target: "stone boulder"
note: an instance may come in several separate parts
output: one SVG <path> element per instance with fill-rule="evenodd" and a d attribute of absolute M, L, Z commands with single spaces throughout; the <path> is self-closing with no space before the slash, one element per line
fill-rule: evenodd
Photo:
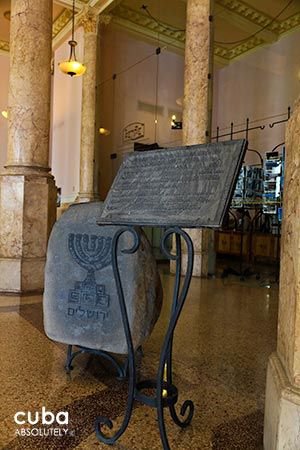
<path fill-rule="evenodd" d="M 63 343 L 82 346 L 120 354 L 127 354 L 127 348 L 117 293 L 111 263 L 111 251 L 112 239 L 118 227 L 97 225 L 104 204 L 99 202 L 72 205 L 55 224 L 49 240 L 45 273 L 44 310 L 44 326 L 46 334 L 50 339 Z M 135 254 L 123 254 L 119 252 L 118 260 L 133 341 L 136 350 L 150 334 L 160 314 L 162 299 L 162 288 L 155 260 L 152 255 L 150 244 L 141 230 L 141 246 Z M 131 233 L 125 233 L 120 239 L 118 248 L 128 248 L 133 243 Z"/>

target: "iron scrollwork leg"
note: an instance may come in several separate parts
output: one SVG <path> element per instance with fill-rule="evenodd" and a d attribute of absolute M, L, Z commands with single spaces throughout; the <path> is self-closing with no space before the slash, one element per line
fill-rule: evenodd
<path fill-rule="evenodd" d="M 134 348 L 130 328 L 124 294 L 122 286 L 118 264 L 118 244 L 121 236 L 126 232 L 130 232 L 134 241 L 130 249 L 123 249 L 120 251 L 124 254 L 132 254 L 136 252 L 140 244 L 140 236 L 137 230 L 133 227 L 123 227 L 115 233 L 112 243 L 112 264 L 113 270 L 122 317 L 128 351 L 128 362 L 129 388 L 127 404 L 125 415 L 122 423 L 119 429 L 111 436 L 106 436 L 103 432 L 102 428 L 105 424 L 109 429 L 113 429 L 113 422 L 107 417 L 100 416 L 96 419 L 95 424 L 97 438 L 106 444 L 114 444 L 126 429 L 130 420 L 132 412 L 135 394 L 136 380 L 136 372 Z"/>
<path fill-rule="evenodd" d="M 176 273 L 171 316 L 166 335 L 163 343 L 158 371 L 156 380 L 145 380 L 137 383 L 135 359 L 134 350 L 125 301 L 118 265 L 117 255 L 119 238 L 126 232 L 130 232 L 135 240 L 130 249 L 121 250 L 122 253 L 135 253 L 140 245 L 140 237 L 135 227 L 125 227 L 116 232 L 112 244 L 112 264 L 122 316 L 128 351 L 129 390 L 126 411 L 121 427 L 113 436 L 106 436 L 101 428 L 105 425 L 112 430 L 114 423 L 107 417 L 97 417 L 96 422 L 96 434 L 99 440 L 107 444 L 114 444 L 124 432 L 129 424 L 135 399 L 157 409 L 159 428 L 164 450 L 170 450 L 164 420 L 164 408 L 168 407 L 173 421 L 183 429 L 191 423 L 194 411 L 194 403 L 190 400 L 186 400 L 183 404 L 180 411 L 181 419 L 177 414 L 175 407 L 178 397 L 178 392 L 172 381 L 172 349 L 174 332 L 188 293 L 193 270 L 194 252 L 192 240 L 186 232 L 178 227 L 168 228 L 163 235 L 161 245 L 163 253 L 171 260 L 176 261 Z M 187 268 L 185 278 L 181 282 L 181 267 L 182 259 L 181 238 L 185 241 L 188 251 Z M 176 255 L 171 254 L 167 247 L 167 239 L 174 234 L 176 241 Z M 154 398 L 142 392 L 146 389 L 154 389 L 156 393 Z"/>
<path fill-rule="evenodd" d="M 81 346 L 75 345 L 80 350 L 72 352 L 72 345 L 68 345 L 67 353 L 67 357 L 65 367 L 66 373 L 69 374 L 73 369 L 72 363 L 76 356 L 83 353 L 100 356 L 101 358 L 105 359 L 110 362 L 112 366 L 116 369 L 117 375 L 117 379 L 121 380 L 126 378 L 127 374 L 127 367 L 128 365 L 127 358 L 123 364 L 117 361 L 117 359 L 109 353 L 103 350 L 92 349 Z"/>
<path fill-rule="evenodd" d="M 75 356 L 72 352 L 72 345 L 68 345 L 67 350 L 67 357 L 66 361 L 65 368 L 67 374 L 71 374 L 70 373 L 73 368 L 72 365 L 72 360 L 73 360 Z"/>
<path fill-rule="evenodd" d="M 166 230 L 162 238 L 161 246 L 164 254 L 171 260 L 176 260 L 176 269 L 171 316 L 169 324 L 162 348 L 157 378 L 157 412 L 160 432 L 164 450 L 170 450 L 164 421 L 163 400 L 163 392 L 165 367 L 167 367 L 167 385 L 172 387 L 172 348 L 174 332 L 180 315 L 186 299 L 190 284 L 193 271 L 194 253 L 193 244 L 191 238 L 185 231 L 178 227 L 174 227 Z M 170 403 L 169 408 L 171 416 L 174 422 L 182 428 L 188 427 L 192 419 L 194 411 L 194 403 L 190 400 L 186 400 L 183 404 L 180 411 L 181 416 L 186 416 L 183 420 L 178 416 L 175 407 L 175 403 Z M 181 266 L 182 260 L 181 237 L 187 245 L 187 253 L 188 257 L 187 266 L 185 277 L 181 287 Z M 175 235 L 176 245 L 176 255 L 171 254 L 166 245 L 168 238 L 174 234 Z M 168 396 L 168 388 L 166 394 Z"/>

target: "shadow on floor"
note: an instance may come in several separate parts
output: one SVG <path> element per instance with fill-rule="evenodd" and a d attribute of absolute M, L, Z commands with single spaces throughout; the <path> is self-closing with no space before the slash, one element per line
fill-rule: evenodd
<path fill-rule="evenodd" d="M 213 450 L 237 450 L 235 449 L 244 450 L 263 450 L 263 428 L 264 416 L 263 411 L 259 410 L 250 414 L 232 421 L 224 423 L 213 430 L 212 447 Z"/>

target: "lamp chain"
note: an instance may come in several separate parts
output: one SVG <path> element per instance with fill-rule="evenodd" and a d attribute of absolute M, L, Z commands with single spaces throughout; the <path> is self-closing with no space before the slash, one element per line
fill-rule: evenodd
<path fill-rule="evenodd" d="M 75 0 L 73 0 L 72 16 L 72 41 L 74 41 L 74 34 L 75 18 Z"/>

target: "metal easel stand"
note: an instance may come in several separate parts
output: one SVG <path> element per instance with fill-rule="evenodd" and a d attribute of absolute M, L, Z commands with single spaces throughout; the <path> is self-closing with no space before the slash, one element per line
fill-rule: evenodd
<path fill-rule="evenodd" d="M 118 263 L 118 245 L 121 235 L 127 232 L 131 233 L 134 241 L 131 249 L 120 249 L 122 254 L 133 254 L 138 250 L 140 243 L 140 236 L 138 230 L 133 226 L 126 226 L 119 229 L 114 236 L 112 244 L 112 263 L 124 328 L 128 350 L 128 359 L 129 387 L 126 411 L 123 421 L 119 429 L 112 434 L 106 435 L 103 430 L 103 425 L 113 430 L 113 423 L 108 417 L 100 416 L 96 418 L 95 424 L 96 434 L 99 441 L 112 446 L 126 430 L 130 420 L 135 400 L 151 407 L 156 408 L 157 412 L 159 428 L 163 449 L 170 450 L 166 430 L 164 418 L 164 409 L 168 408 L 171 416 L 176 425 L 182 428 L 187 427 L 191 422 L 194 411 L 194 403 L 190 400 L 186 400 L 181 407 L 179 417 L 175 408 L 178 398 L 178 388 L 173 384 L 172 375 L 172 349 L 174 332 L 188 293 L 193 270 L 194 252 L 192 240 L 186 232 L 177 226 L 166 229 L 162 235 L 161 244 L 162 251 L 168 258 L 176 261 L 176 271 L 173 295 L 173 301 L 169 323 L 162 347 L 156 380 L 145 380 L 138 382 L 137 375 L 134 349 L 127 312 L 126 305 Z M 184 280 L 181 280 L 181 269 L 182 259 L 181 238 L 185 241 L 188 251 L 187 271 Z M 174 234 L 176 239 L 176 255 L 171 254 L 167 246 L 168 238 Z M 154 395 L 149 394 L 150 390 Z"/>

